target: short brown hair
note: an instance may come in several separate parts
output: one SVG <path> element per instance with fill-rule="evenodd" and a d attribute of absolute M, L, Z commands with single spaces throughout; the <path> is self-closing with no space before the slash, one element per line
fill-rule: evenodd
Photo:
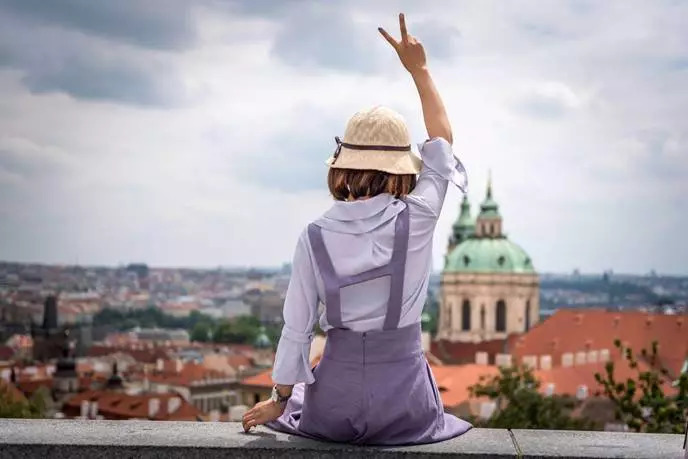
<path fill-rule="evenodd" d="M 373 170 L 362 170 L 350 169 L 330 168 L 328 175 L 328 186 L 331 193 L 334 198 L 342 201 L 347 200 L 350 196 L 354 199 L 377 196 L 382 193 L 389 193 L 393 195 L 397 198 L 403 197 L 411 192 L 414 188 L 416 184 L 416 174 L 392 174 L 385 172 Z"/>

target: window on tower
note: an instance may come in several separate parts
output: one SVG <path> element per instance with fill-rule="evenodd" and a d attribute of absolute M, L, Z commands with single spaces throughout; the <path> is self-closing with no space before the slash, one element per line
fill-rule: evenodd
<path fill-rule="evenodd" d="M 504 300 L 498 300 L 496 307 L 496 319 L 495 330 L 498 332 L 506 332 L 506 305 Z"/>
<path fill-rule="evenodd" d="M 469 299 L 464 299 L 462 306 L 462 331 L 471 331 L 471 307 Z"/>

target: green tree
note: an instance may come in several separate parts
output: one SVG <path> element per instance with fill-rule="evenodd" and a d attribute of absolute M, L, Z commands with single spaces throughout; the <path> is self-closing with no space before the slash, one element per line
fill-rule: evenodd
<path fill-rule="evenodd" d="M 661 365 L 658 356 L 658 345 L 656 341 L 652 343 L 651 350 L 642 349 L 640 359 L 648 364 L 646 370 L 642 370 L 638 364 L 639 360 L 631 348 L 623 349 L 621 342 L 617 339 L 613 344 L 621 351 L 631 368 L 637 371 L 637 379 L 628 378 L 624 381 L 617 381 L 614 375 L 615 364 L 611 361 L 606 364 L 604 374 L 596 373 L 596 380 L 603 386 L 605 395 L 613 402 L 616 408 L 616 416 L 618 420 L 625 423 L 631 429 L 638 432 L 673 433 L 683 433 L 684 427 L 688 413 L 688 374 L 684 373 L 679 375 L 676 379 L 670 377 L 668 370 Z M 665 394 L 664 388 L 669 383 L 676 389 L 676 393 L 672 395 Z"/>
<path fill-rule="evenodd" d="M 206 322 L 197 322 L 194 326 L 190 334 L 190 338 L 192 341 L 205 342 L 212 341 L 213 335 L 212 329 L 212 325 Z"/>
<path fill-rule="evenodd" d="M 498 428 L 577 430 L 593 430 L 596 426 L 588 419 L 572 417 L 571 413 L 578 403 L 576 399 L 572 397 L 555 395 L 545 396 L 538 391 L 540 384 L 534 376 L 532 370 L 526 367 L 502 367 L 498 375 L 488 378 L 482 377 L 479 383 L 469 388 L 471 395 L 475 397 L 487 397 L 496 404 L 496 409 L 490 418 L 486 421 L 473 420 L 475 424 L 485 427 Z"/>
<path fill-rule="evenodd" d="M 19 399 L 10 392 L 10 387 L 6 384 L 0 383 L 0 418 L 43 418 L 45 410 L 45 402 L 39 397 L 34 396 L 28 401 L 23 398 Z"/>
<path fill-rule="evenodd" d="M 261 324 L 259 320 L 253 316 L 240 316 L 229 320 L 223 320 L 219 321 L 215 330 L 214 341 L 225 343 L 248 344 L 252 344 L 255 340 L 259 333 Z"/>

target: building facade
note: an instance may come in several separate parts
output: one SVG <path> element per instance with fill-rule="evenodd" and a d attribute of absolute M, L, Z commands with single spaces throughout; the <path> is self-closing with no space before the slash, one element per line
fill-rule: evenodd
<path fill-rule="evenodd" d="M 474 221 L 470 214 L 470 205 L 465 195 L 462 202 L 460 214 L 452 229 L 441 280 L 440 306 L 437 339 L 452 342 L 476 343 L 506 339 L 508 335 L 524 333 L 536 323 L 539 317 L 539 284 L 538 277 L 530 257 L 521 247 L 509 240 L 503 230 L 503 224 L 498 205 L 492 195 L 492 185 L 489 179 L 485 198 L 480 207 L 480 212 Z"/>

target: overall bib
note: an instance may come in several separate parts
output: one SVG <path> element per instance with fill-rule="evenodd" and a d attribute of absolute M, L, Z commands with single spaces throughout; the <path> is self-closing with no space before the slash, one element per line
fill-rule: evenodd
<path fill-rule="evenodd" d="M 420 322 L 398 329 L 402 305 L 403 285 L 409 234 L 409 211 L 407 206 L 396 218 L 393 255 L 389 264 L 354 275 L 338 277 L 323 241 L 320 227 L 312 223 L 308 228 L 309 239 L 326 291 L 326 311 L 328 323 L 334 327 L 327 331 L 326 345 L 321 359 L 313 370 L 315 382 L 309 385 L 302 383 L 296 384 L 283 414 L 277 419 L 265 425 L 276 430 L 320 440 L 373 445 L 397 445 L 431 443 L 461 435 L 471 428 L 470 424 L 444 411 L 437 386 L 422 348 Z M 363 332 L 357 332 L 344 328 L 341 315 L 340 288 L 378 278 L 383 276 L 391 276 L 391 289 L 383 329 Z"/>

